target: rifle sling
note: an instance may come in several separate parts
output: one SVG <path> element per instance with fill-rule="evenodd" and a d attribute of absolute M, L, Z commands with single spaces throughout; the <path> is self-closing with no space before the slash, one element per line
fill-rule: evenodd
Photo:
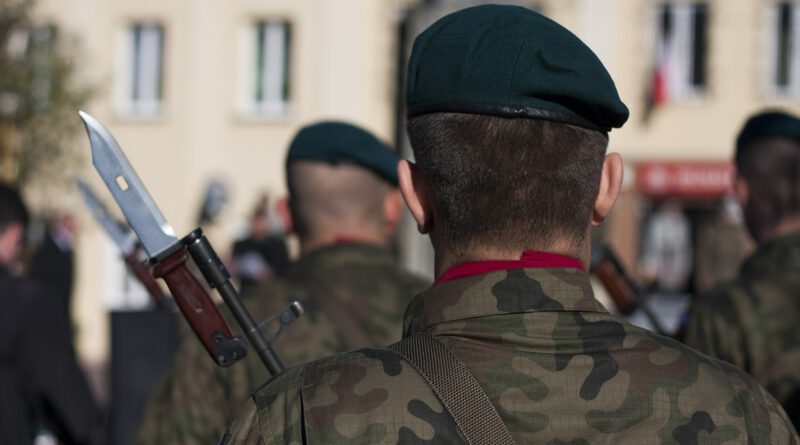
<path fill-rule="evenodd" d="M 478 382 L 463 363 L 440 342 L 427 333 L 416 333 L 390 346 L 389 349 L 400 355 L 424 378 L 452 416 L 469 444 L 487 444 L 514 445 L 513 438 L 486 394 Z"/>

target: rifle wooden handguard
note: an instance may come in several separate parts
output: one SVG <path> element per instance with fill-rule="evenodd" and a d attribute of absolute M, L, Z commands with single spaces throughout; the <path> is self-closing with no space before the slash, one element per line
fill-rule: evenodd
<path fill-rule="evenodd" d="M 188 257 L 185 247 L 181 249 L 158 263 L 153 270 L 153 276 L 164 279 L 172 294 L 173 298 L 194 332 L 208 352 L 219 366 L 226 367 L 231 365 L 246 355 L 245 342 L 239 337 L 234 337 L 226 322 L 206 291 L 188 269 L 186 263 Z"/>

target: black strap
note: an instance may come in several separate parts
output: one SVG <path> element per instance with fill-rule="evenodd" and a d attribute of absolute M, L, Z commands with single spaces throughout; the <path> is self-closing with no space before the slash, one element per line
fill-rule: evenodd
<path fill-rule="evenodd" d="M 489 444 L 514 445 L 513 438 L 486 394 L 478 382 L 462 362 L 441 343 L 433 337 L 424 333 L 416 333 L 388 347 L 389 349 L 401 355 L 427 382 L 456 422 L 468 444 Z"/>

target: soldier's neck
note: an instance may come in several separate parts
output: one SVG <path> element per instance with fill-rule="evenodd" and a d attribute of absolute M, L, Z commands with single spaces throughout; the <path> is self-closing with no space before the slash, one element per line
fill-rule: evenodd
<path fill-rule="evenodd" d="M 301 255 L 322 248 L 339 244 L 356 243 L 372 244 L 383 247 L 388 247 L 388 241 L 385 236 L 367 232 L 352 233 L 344 232 L 330 233 L 307 237 L 300 240 Z"/>

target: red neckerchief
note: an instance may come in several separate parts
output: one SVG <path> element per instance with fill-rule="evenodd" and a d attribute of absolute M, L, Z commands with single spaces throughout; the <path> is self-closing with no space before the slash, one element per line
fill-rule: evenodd
<path fill-rule="evenodd" d="M 526 250 L 522 254 L 519 260 L 497 260 L 470 262 L 464 263 L 451 267 L 437 278 L 434 284 L 440 283 L 467 276 L 483 274 L 494 271 L 527 268 L 571 268 L 584 270 L 584 266 L 579 260 L 562 255 L 530 250 Z"/>

